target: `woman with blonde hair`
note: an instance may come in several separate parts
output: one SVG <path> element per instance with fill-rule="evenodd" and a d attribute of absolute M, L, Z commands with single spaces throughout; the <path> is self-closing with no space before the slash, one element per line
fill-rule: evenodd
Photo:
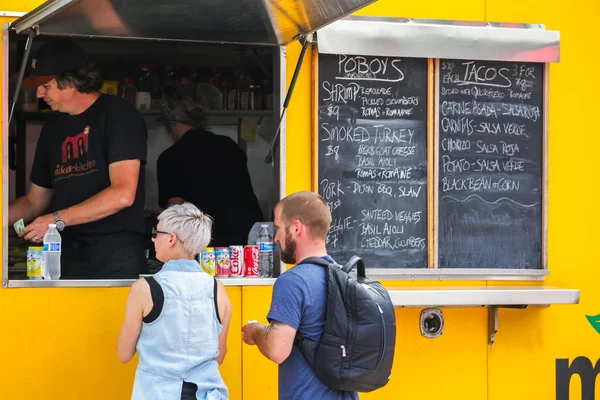
<path fill-rule="evenodd" d="M 191 203 L 170 206 L 158 216 L 158 226 L 152 231 L 157 259 L 165 263 L 162 268 L 154 277 L 141 278 L 132 285 L 127 302 L 125 319 L 117 343 L 118 358 L 124 363 L 130 362 L 137 350 L 139 358 L 132 395 L 133 400 L 228 399 L 228 391 L 217 367 L 223 362 L 226 351 L 226 341 L 231 315 L 231 305 L 223 284 L 204 272 L 194 257 L 210 243 L 212 220 Z"/>

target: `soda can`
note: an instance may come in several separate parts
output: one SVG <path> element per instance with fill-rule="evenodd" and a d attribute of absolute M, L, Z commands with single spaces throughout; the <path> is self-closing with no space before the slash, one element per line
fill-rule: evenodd
<path fill-rule="evenodd" d="M 43 262 L 43 246 L 29 246 L 27 253 L 27 275 L 30 280 L 42 280 L 45 272 Z"/>
<path fill-rule="evenodd" d="M 259 247 L 255 245 L 249 245 L 244 247 L 244 263 L 245 267 L 244 272 L 246 277 L 257 277 L 259 273 Z"/>
<path fill-rule="evenodd" d="M 210 247 L 206 247 L 201 253 L 201 260 L 200 264 L 203 270 L 211 276 L 215 276 L 216 272 L 215 253 L 214 248 Z"/>
<path fill-rule="evenodd" d="M 245 270 L 244 269 L 244 253 L 243 246 L 229 246 L 230 254 L 230 267 L 231 277 L 244 277 Z"/>
<path fill-rule="evenodd" d="M 230 255 L 228 247 L 215 247 L 216 271 L 216 276 L 221 277 L 230 277 Z"/>

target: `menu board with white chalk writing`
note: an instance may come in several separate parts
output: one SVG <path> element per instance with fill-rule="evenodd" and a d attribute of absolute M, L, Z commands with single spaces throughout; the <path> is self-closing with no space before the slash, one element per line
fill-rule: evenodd
<path fill-rule="evenodd" d="M 439 136 L 438 159 L 439 163 L 438 224 L 438 260 L 440 268 L 505 268 L 528 269 L 542 268 L 542 238 L 543 106 L 543 64 L 457 60 L 439 60 Z"/>
<path fill-rule="evenodd" d="M 318 61 L 318 158 L 317 179 L 318 191 L 327 202 L 332 213 L 333 221 L 327 237 L 327 251 L 338 263 L 343 264 L 353 255 L 359 255 L 364 260 L 367 268 L 403 268 L 428 267 L 428 241 L 427 206 L 428 202 L 427 129 L 428 59 L 420 59 L 320 54 Z"/>

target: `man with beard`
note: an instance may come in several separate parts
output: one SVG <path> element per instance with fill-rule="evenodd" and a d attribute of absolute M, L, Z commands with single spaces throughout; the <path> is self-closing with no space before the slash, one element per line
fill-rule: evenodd
<path fill-rule="evenodd" d="M 267 317 L 270 323 L 266 329 L 259 323 L 251 323 L 243 327 L 243 339 L 247 345 L 257 345 L 262 354 L 279 365 L 279 399 L 307 400 L 322 399 L 329 400 L 358 399 L 357 392 L 344 392 L 329 388 L 319 380 L 294 342 L 297 331 L 301 337 L 318 342 L 325 327 L 327 295 L 326 268 L 313 264 L 301 264 L 290 269 L 281 275 L 274 284 L 271 307 Z M 274 240 L 279 244 L 281 251 L 281 260 L 288 264 L 296 264 L 309 257 L 321 257 L 330 262 L 334 261 L 327 253 L 325 242 L 332 219 L 330 211 L 324 199 L 316 193 L 304 191 L 286 197 L 277 204 L 274 210 L 274 225 L 277 231 Z"/>

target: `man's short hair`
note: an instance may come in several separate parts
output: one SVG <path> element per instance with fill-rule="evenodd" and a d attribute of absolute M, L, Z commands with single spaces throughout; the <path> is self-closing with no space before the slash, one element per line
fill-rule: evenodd
<path fill-rule="evenodd" d="M 278 202 L 275 208 L 280 210 L 282 218 L 287 226 L 297 220 L 307 227 L 310 234 L 313 239 L 321 239 L 325 240 L 332 221 L 331 212 L 325 200 L 319 195 L 313 192 L 307 191 L 302 191 L 289 195 Z"/>
<path fill-rule="evenodd" d="M 89 65 L 88 67 L 82 68 L 77 70 L 56 74 L 55 78 L 59 89 L 63 90 L 67 88 L 74 88 L 81 93 L 91 93 L 99 91 L 102 88 L 103 80 L 101 73 L 95 66 Z"/>
<path fill-rule="evenodd" d="M 184 203 L 179 205 L 173 205 L 162 212 L 158 217 L 158 221 L 162 221 L 162 226 L 165 231 L 176 234 L 185 252 L 190 256 L 194 256 L 198 254 L 207 247 L 211 240 L 212 220 L 210 216 L 204 213 L 191 203 Z"/>

